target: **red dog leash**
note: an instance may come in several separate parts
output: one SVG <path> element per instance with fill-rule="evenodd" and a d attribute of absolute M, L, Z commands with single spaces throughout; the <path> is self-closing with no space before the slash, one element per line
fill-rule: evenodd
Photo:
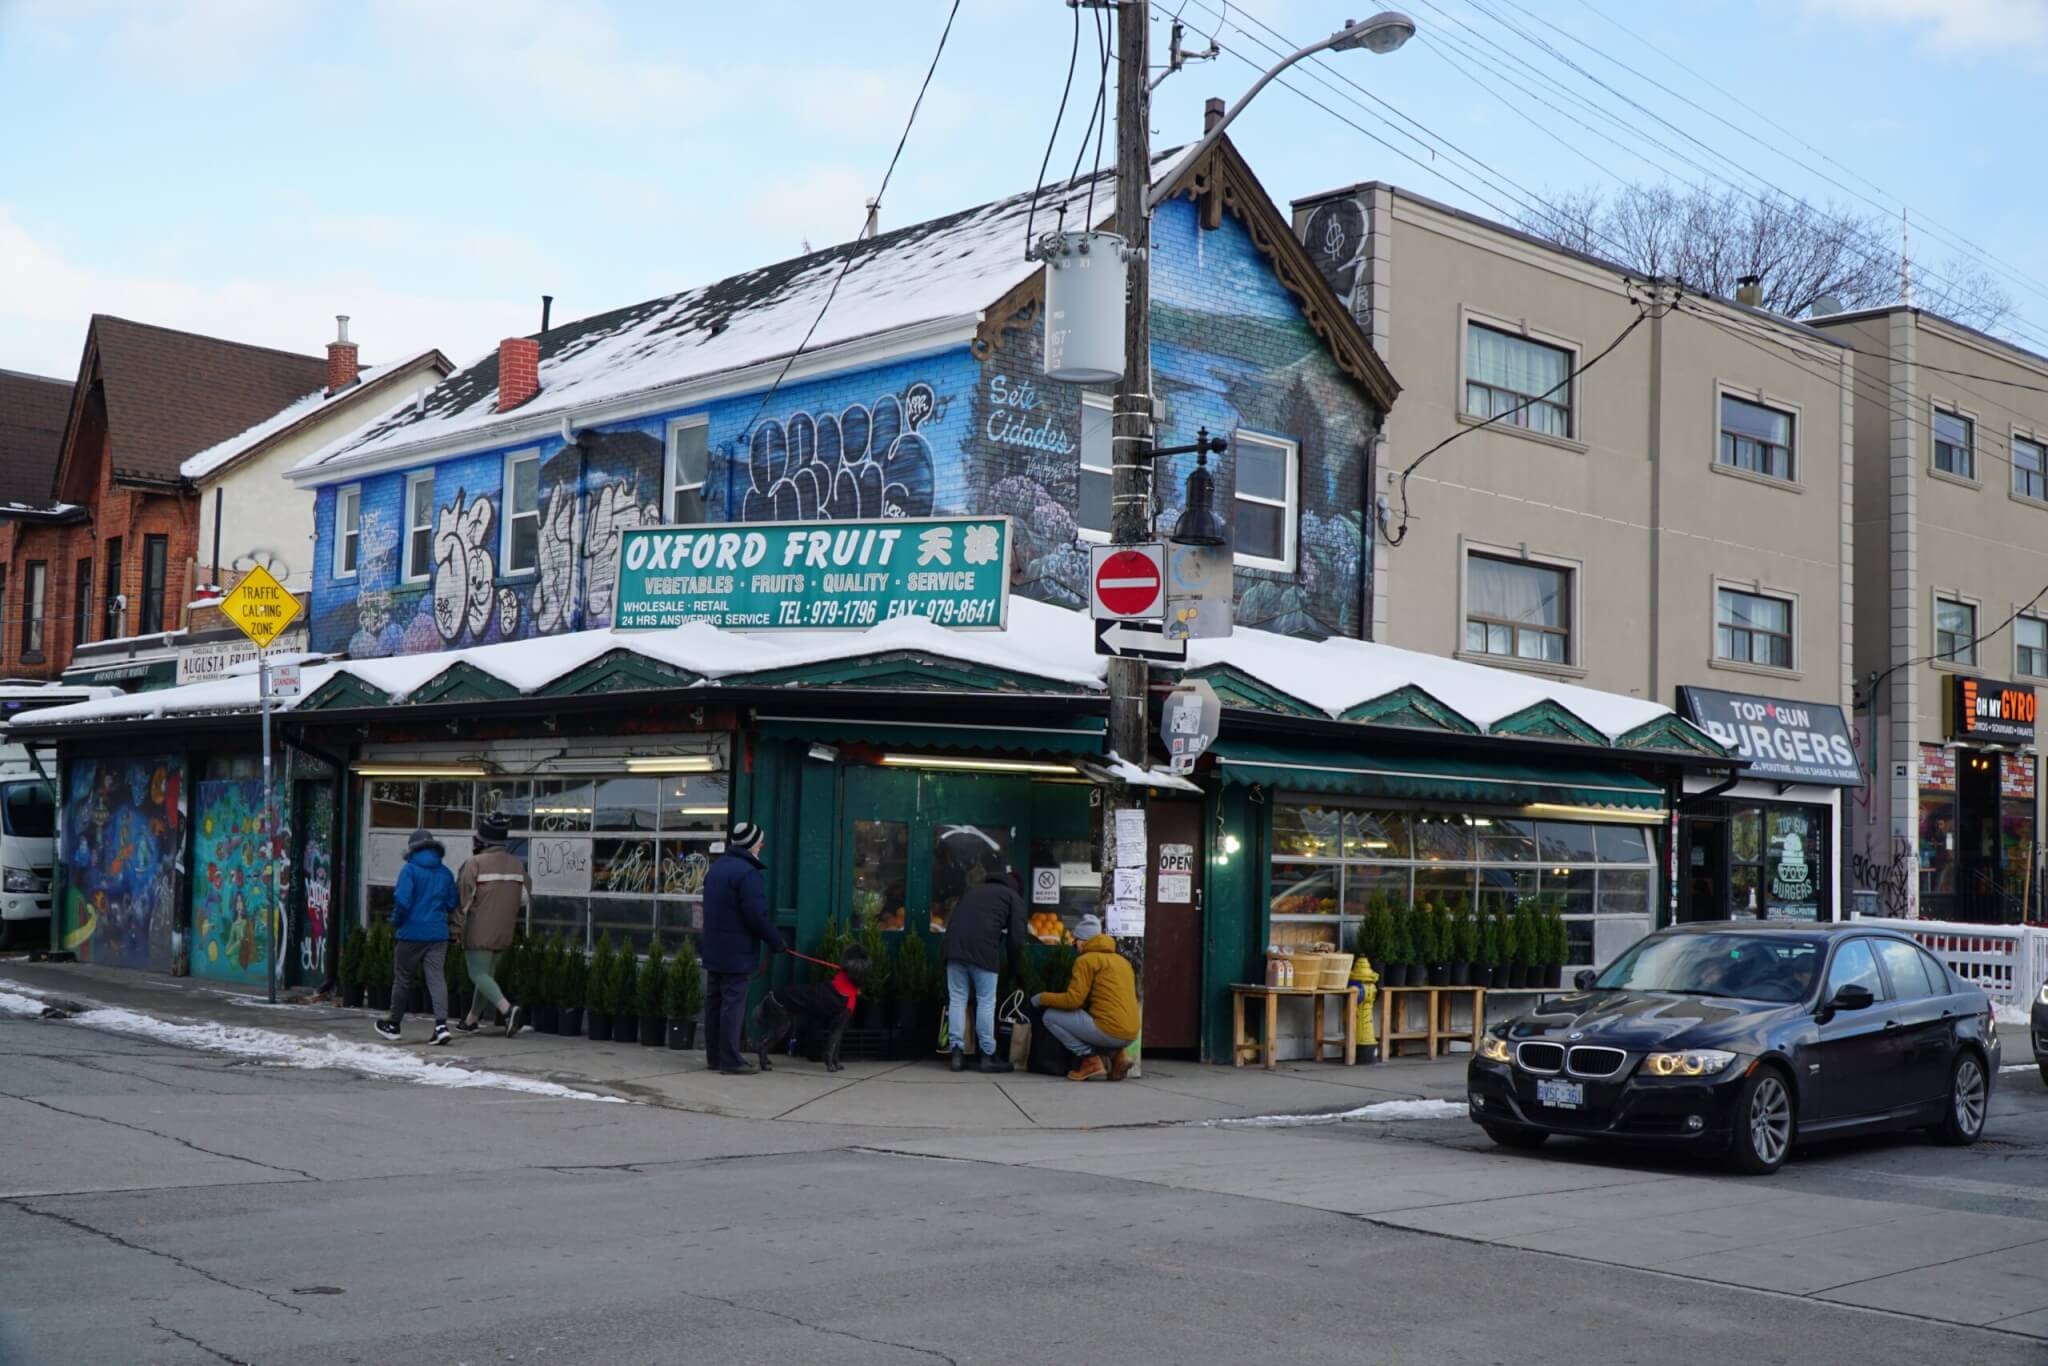
<path fill-rule="evenodd" d="M 813 964 L 832 968 L 836 970 L 841 970 L 841 964 L 820 959 L 803 954 L 792 949 L 784 949 L 785 953 L 791 956 Z"/>

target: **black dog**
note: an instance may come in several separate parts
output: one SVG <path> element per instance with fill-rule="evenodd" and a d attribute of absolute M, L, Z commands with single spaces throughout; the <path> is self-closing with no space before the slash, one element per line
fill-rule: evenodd
<path fill-rule="evenodd" d="M 765 995 L 755 1014 L 757 1060 L 761 1071 L 773 1070 L 769 1054 L 780 1051 L 798 1024 L 823 1028 L 826 1032 L 824 1063 L 827 1072 L 841 1071 L 840 1050 L 843 1035 L 852 1017 L 854 1001 L 870 970 L 870 956 L 856 945 L 845 952 L 833 981 L 779 986 Z"/>

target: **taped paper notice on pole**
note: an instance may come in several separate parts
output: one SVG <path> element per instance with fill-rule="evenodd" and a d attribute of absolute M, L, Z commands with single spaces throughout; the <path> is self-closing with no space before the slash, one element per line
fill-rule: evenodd
<path fill-rule="evenodd" d="M 1141 938 L 1145 932 L 1145 903 L 1141 900 L 1136 902 L 1111 902 L 1105 924 L 1106 932 L 1117 938 Z"/>
<path fill-rule="evenodd" d="M 1192 901 L 1192 878 L 1190 874 L 1182 873 L 1160 873 L 1158 880 L 1158 896 L 1162 903 L 1184 904 Z"/>
<path fill-rule="evenodd" d="M 1123 809 L 1115 812 L 1116 860 L 1117 864 L 1142 868 L 1146 860 L 1146 831 L 1145 814 L 1142 809 Z"/>
<path fill-rule="evenodd" d="M 1120 867 L 1115 870 L 1113 896 L 1114 900 L 1119 903 L 1143 901 L 1145 894 L 1145 873 L 1142 865 L 1136 868 Z"/>

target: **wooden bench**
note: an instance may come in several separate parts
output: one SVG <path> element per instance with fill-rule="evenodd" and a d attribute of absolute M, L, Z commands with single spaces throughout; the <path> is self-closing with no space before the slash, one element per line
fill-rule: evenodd
<path fill-rule="evenodd" d="M 1440 986 L 1380 987 L 1381 1014 L 1379 1035 L 1383 1056 L 1390 1059 L 1400 1056 L 1402 1043 L 1425 1042 L 1428 1058 L 1442 1057 L 1443 1045 L 1454 1039 L 1465 1039 L 1476 1052 L 1486 1026 L 1484 1005 L 1487 988 L 1474 986 Z M 1452 1023 L 1452 1003 L 1461 995 L 1471 998 L 1471 1026 L 1469 1032 L 1457 1032 Z M 1407 1028 L 1406 997 L 1424 997 L 1426 1020 L 1424 1029 Z"/>
<path fill-rule="evenodd" d="M 1336 1060 L 1348 1066 L 1356 1064 L 1357 1024 L 1353 1007 L 1353 990 L 1348 986 L 1341 988 L 1272 987 L 1261 984 L 1233 984 L 1230 989 L 1233 997 L 1233 1066 L 1243 1067 L 1253 1057 L 1259 1058 L 1265 1070 L 1275 1070 L 1279 1000 L 1285 996 L 1312 999 L 1314 1060 L 1323 1061 L 1326 1050 L 1337 1049 Z M 1257 997 L 1264 997 L 1263 1036 L 1255 1042 L 1246 1038 L 1246 1000 Z M 1325 1039 L 1325 998 L 1336 998 L 1343 1026 L 1341 1038 Z"/>

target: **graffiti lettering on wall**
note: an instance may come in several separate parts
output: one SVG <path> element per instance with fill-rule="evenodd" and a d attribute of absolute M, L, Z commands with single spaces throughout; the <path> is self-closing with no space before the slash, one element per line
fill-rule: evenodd
<path fill-rule="evenodd" d="M 701 894 L 710 866 L 709 856 L 700 848 L 679 845 L 671 841 L 664 845 L 661 856 L 659 894 L 666 896 L 694 897 Z"/>
<path fill-rule="evenodd" d="M 433 616 L 443 640 L 453 642 L 466 632 L 481 634 L 491 621 L 495 567 L 489 540 L 496 512 L 489 498 L 480 497 L 465 507 L 465 493 L 458 489 L 454 503 L 439 510 L 434 545 Z"/>
<path fill-rule="evenodd" d="M 66 877 L 61 943 L 86 961 L 167 971 L 172 967 L 177 863 L 182 844 L 182 765 L 172 757 L 139 757 L 119 760 L 74 759 L 68 771 L 62 830 Z"/>
<path fill-rule="evenodd" d="M 585 545 L 585 555 L 588 566 L 588 627 L 610 625 L 618 571 L 618 560 L 625 531 L 661 525 L 660 509 L 654 504 L 642 502 L 637 485 L 615 482 L 603 486 L 592 498 L 589 530 Z"/>
<path fill-rule="evenodd" d="M 384 633 L 392 625 L 395 530 L 380 510 L 364 510 L 360 519 L 356 616 L 357 630 L 348 645 L 349 652 L 359 658 L 391 653 L 397 642 L 395 630 L 391 642 L 384 641 Z"/>
<path fill-rule="evenodd" d="M 577 546 L 581 519 L 580 499 L 573 485 L 566 482 L 557 484 L 550 493 L 539 527 L 536 583 L 531 605 L 536 630 L 548 634 L 572 629 L 576 599 Z"/>
<path fill-rule="evenodd" d="M 1347 197 L 1320 204 L 1311 214 L 1303 240 L 1320 272 L 1336 296 L 1348 306 L 1352 306 L 1366 244 L 1364 211 L 1355 198 Z"/>
<path fill-rule="evenodd" d="M 1054 414 L 1041 411 L 1041 398 L 1035 384 L 1030 379 L 1014 381 L 1006 374 L 995 374 L 987 384 L 990 412 L 984 429 L 988 440 L 1064 456 L 1075 449 L 1073 438 L 1059 425 Z"/>
<path fill-rule="evenodd" d="M 331 835 L 334 821 L 334 796 L 332 788 L 323 782 L 309 788 L 304 817 L 305 838 L 299 850 L 298 871 L 302 880 L 304 915 L 299 930 L 298 965 L 302 983 L 320 984 L 325 978 L 327 934 L 333 883 Z"/>
<path fill-rule="evenodd" d="M 771 419 L 756 426 L 744 452 L 751 482 L 742 499 L 739 520 L 756 521 L 929 516 L 934 509 L 935 467 L 932 446 L 919 429 L 942 418 L 945 404 L 929 383 L 911 384 L 901 396 L 887 392 L 868 405 L 852 404 L 837 414 L 798 412 L 781 421 Z"/>
<path fill-rule="evenodd" d="M 190 966 L 195 976 L 244 984 L 261 984 L 266 980 L 270 935 L 270 889 L 265 856 L 262 783 L 256 780 L 210 780 L 197 784 L 197 829 L 193 907 L 194 943 Z"/>
<path fill-rule="evenodd" d="M 1899 918 L 1909 915 L 1917 865 L 1910 842 L 1903 837 L 1894 837 L 1892 853 L 1888 861 L 1873 848 L 1874 840 L 1866 838 L 1864 849 L 1853 856 L 1851 863 L 1851 877 L 1858 888 L 1877 892 L 1889 917 Z"/>

